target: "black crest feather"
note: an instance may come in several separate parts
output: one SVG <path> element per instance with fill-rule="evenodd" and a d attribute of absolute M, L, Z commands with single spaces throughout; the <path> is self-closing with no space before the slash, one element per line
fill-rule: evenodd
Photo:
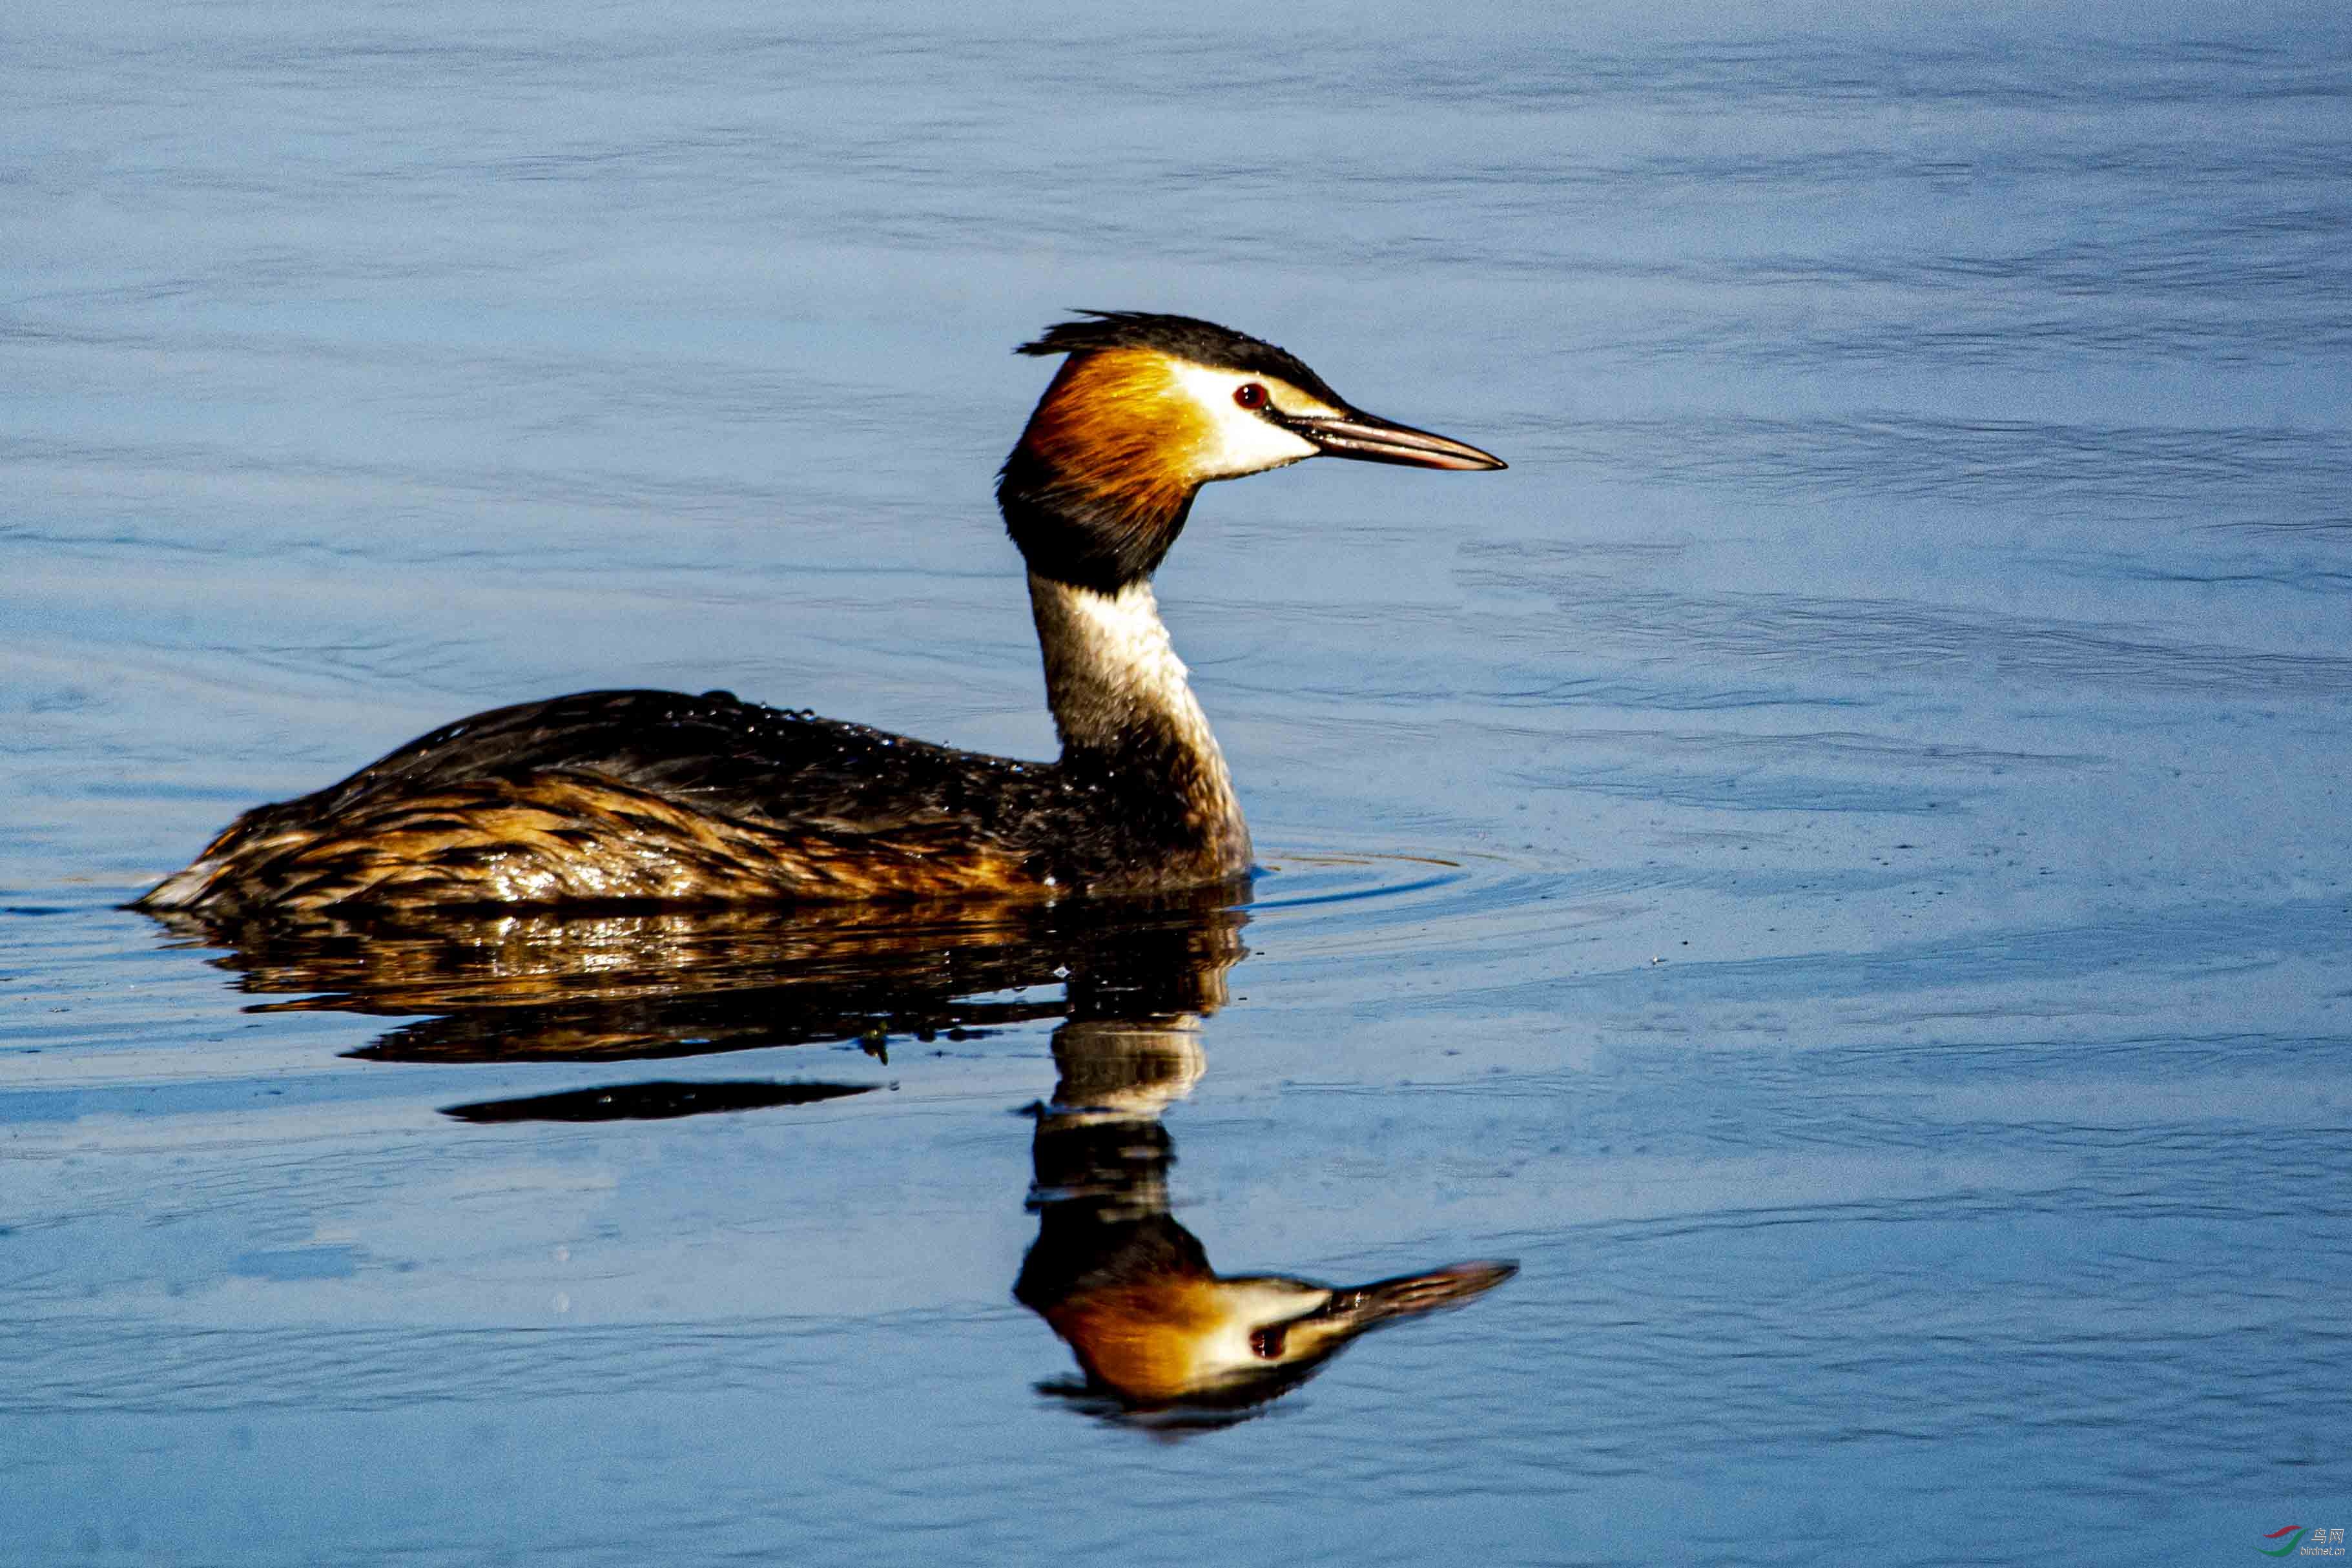
<path fill-rule="evenodd" d="M 1081 311 L 1083 318 L 1052 325 L 1037 338 L 1016 347 L 1016 353 L 1039 356 L 1088 353 L 1115 348 L 1148 348 L 1202 365 L 1276 376 L 1336 406 L 1346 407 L 1346 402 L 1301 360 L 1278 346 L 1213 322 L 1180 315 L 1151 312 L 1091 310 Z"/>

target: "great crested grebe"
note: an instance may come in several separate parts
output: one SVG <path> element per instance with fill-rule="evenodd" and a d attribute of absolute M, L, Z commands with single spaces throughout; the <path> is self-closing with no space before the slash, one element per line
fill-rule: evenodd
<path fill-rule="evenodd" d="M 1221 883 L 1249 871 L 1252 847 L 1224 762 L 1160 619 L 1150 579 L 1183 526 L 1199 487 L 1324 455 L 1449 470 L 1503 468 L 1480 449 L 1361 413 L 1296 357 L 1265 342 L 1197 319 L 1144 312 L 1089 312 L 1018 347 L 1025 355 L 1066 355 L 1001 471 L 996 495 L 1009 532 L 1024 557 L 1062 757 L 1051 764 L 969 752 L 713 693 L 600 690 L 495 710 L 440 728 L 317 794 L 251 810 L 132 907 L 223 915 L 452 905 L 723 902 L 1138 892 Z"/>

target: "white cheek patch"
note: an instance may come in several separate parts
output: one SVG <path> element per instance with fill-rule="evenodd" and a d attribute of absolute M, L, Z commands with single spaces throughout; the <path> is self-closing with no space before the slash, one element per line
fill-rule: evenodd
<path fill-rule="evenodd" d="M 1257 1353 L 1254 1339 L 1257 1331 L 1295 1320 L 1323 1306 L 1332 1296 L 1328 1290 L 1286 1280 L 1228 1281 L 1219 1303 L 1223 1321 L 1202 1342 L 1196 1359 L 1223 1375 L 1260 1366 L 1267 1360 Z"/>
<path fill-rule="evenodd" d="M 1210 434 L 1193 458 L 1198 469 L 1206 479 L 1239 477 L 1293 463 L 1316 455 L 1318 449 L 1309 441 L 1234 402 L 1234 390 L 1252 381 L 1267 387 L 1277 406 L 1296 414 L 1336 412 L 1285 384 L 1272 383 L 1266 377 L 1178 363 L 1171 367 L 1177 384 L 1205 416 Z"/>

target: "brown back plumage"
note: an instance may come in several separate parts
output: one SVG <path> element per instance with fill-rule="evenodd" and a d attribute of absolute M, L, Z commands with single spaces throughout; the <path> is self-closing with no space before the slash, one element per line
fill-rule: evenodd
<path fill-rule="evenodd" d="M 1197 835 L 1181 803 L 1155 791 L 1166 770 L 1087 758 L 1076 768 L 984 756 L 738 700 L 727 693 L 590 692 L 492 711 L 432 732 L 316 795 L 245 813 L 186 868 L 140 900 L 140 908 L 223 912 L 479 903 L 526 905 L 894 900 L 1111 889 L 1138 866 L 1165 868 Z M 1183 885 L 1219 880 L 1191 867 Z"/>

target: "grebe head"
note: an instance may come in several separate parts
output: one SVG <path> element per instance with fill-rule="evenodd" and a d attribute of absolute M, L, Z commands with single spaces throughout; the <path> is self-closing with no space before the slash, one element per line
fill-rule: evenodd
<path fill-rule="evenodd" d="M 1181 529 L 1201 484 L 1264 471 L 1321 455 L 1441 469 L 1497 469 L 1507 465 L 1478 448 L 1367 414 L 1348 403 L 1303 362 L 1276 345 L 1207 321 L 1163 313 L 1089 311 L 1086 319 L 1060 323 L 1015 351 L 1031 355 L 1066 355 L 1000 476 L 998 497 L 1010 531 L 1034 573 L 1055 580 L 1110 593 L 1151 574 Z"/>
<path fill-rule="evenodd" d="M 1364 1332 L 1388 1323 L 1465 1303 L 1507 1280 L 1518 1270 L 1514 1263 L 1479 1261 L 1341 1289 L 1282 1277 L 1223 1277 L 1184 1270 L 1129 1279 L 1039 1307 L 1096 1382 L 1130 1403 L 1150 1406 L 1188 1402 L 1254 1404 L 1274 1396 L 1302 1381 Z"/>

